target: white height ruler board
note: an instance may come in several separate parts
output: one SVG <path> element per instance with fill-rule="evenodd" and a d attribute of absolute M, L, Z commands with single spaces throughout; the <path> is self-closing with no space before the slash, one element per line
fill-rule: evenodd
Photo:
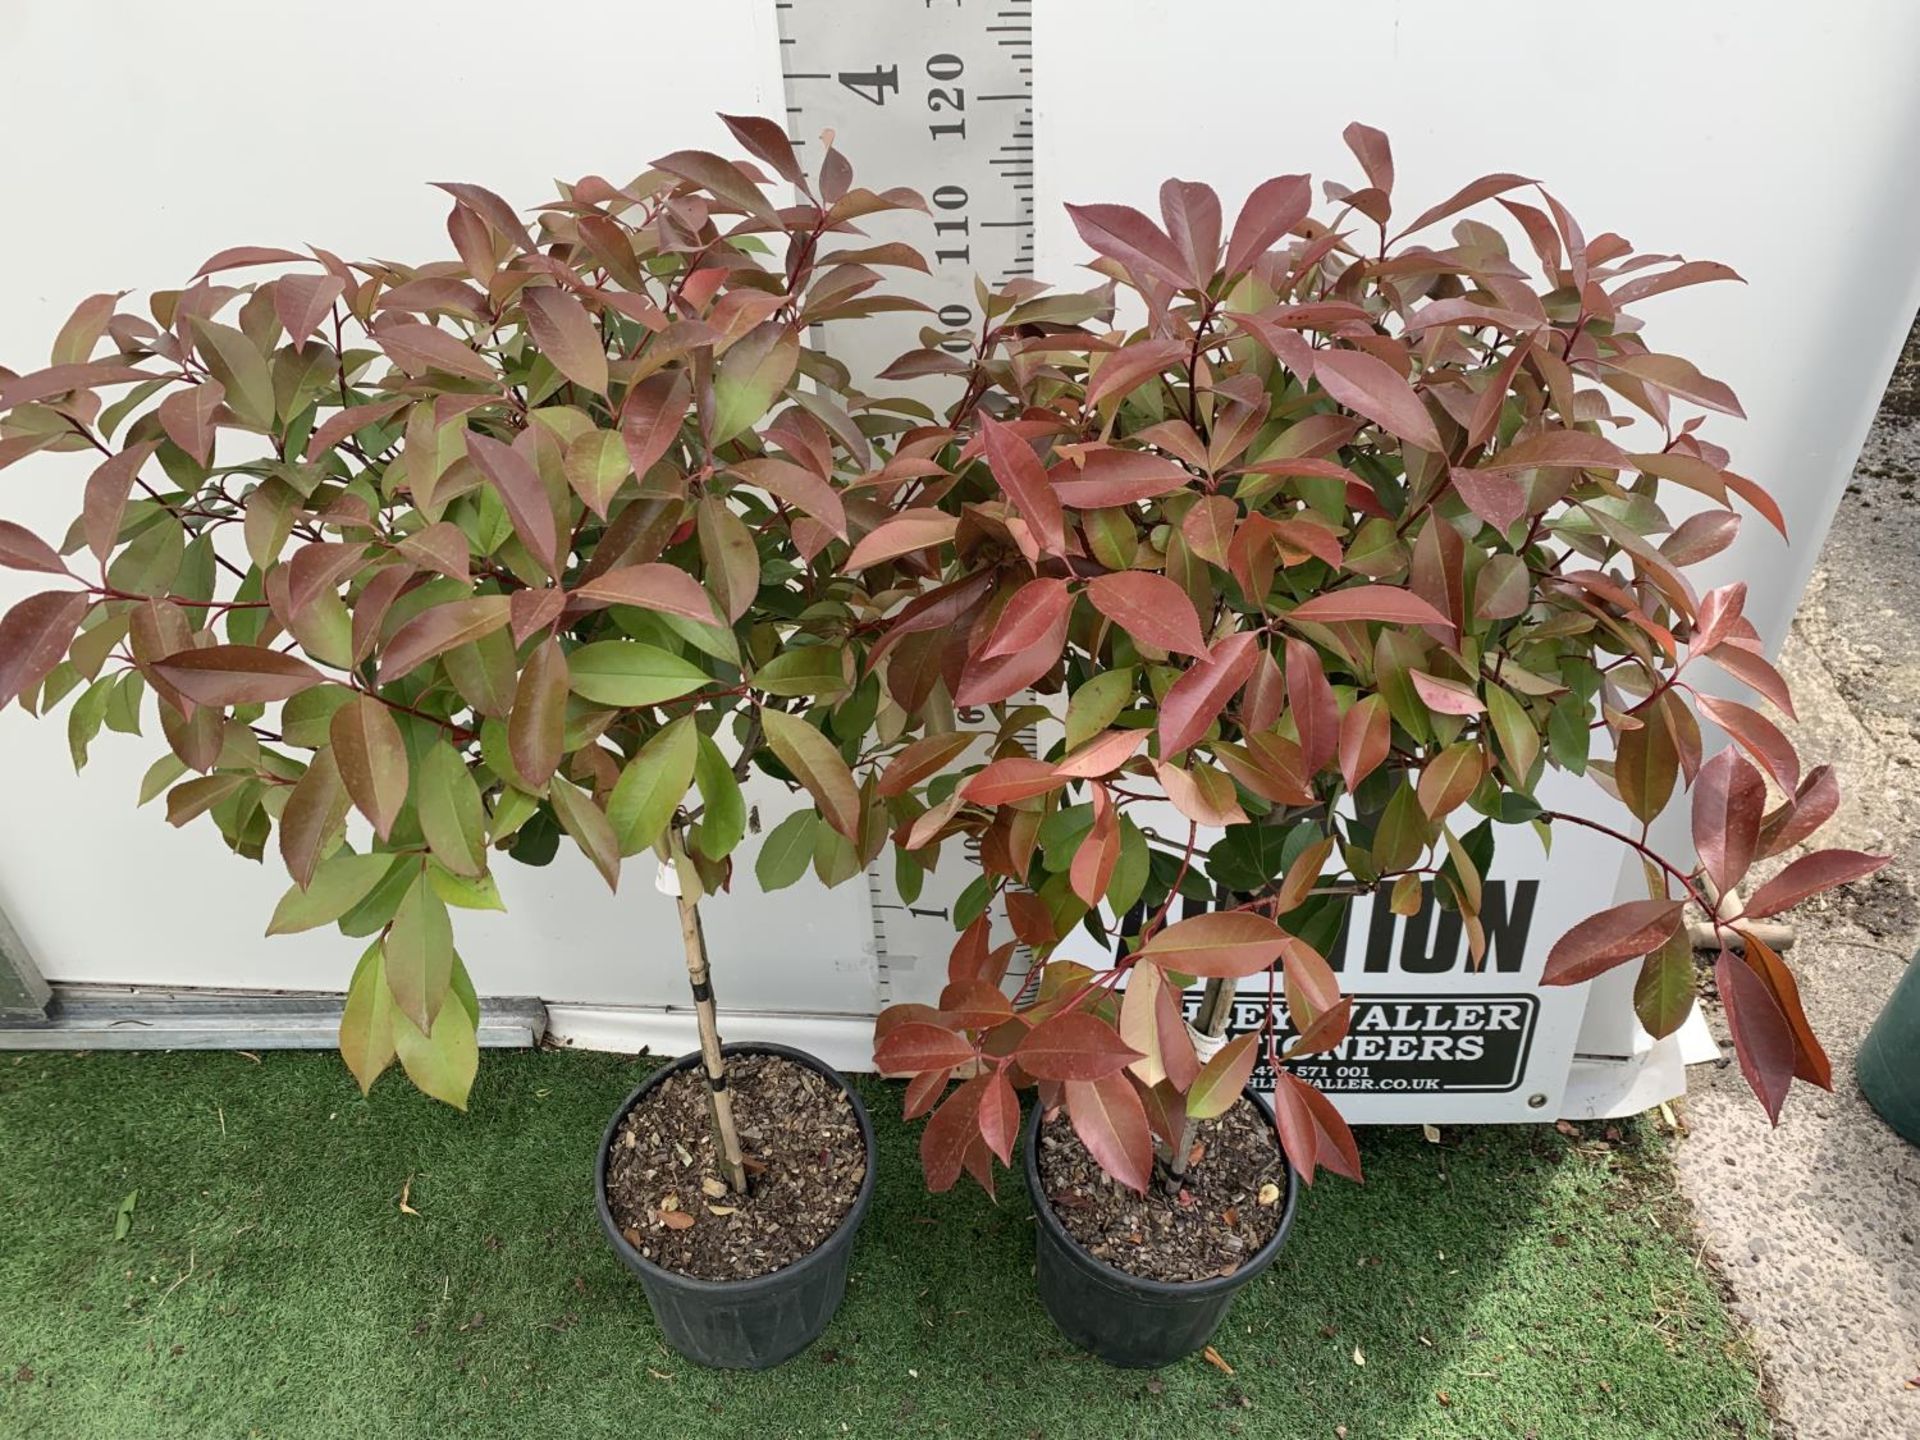
<path fill-rule="evenodd" d="M 890 286 L 928 304 L 934 312 L 886 314 L 835 327 L 834 353 L 863 383 L 918 341 L 924 326 L 977 333 L 976 275 L 994 286 L 1033 272 L 1034 168 L 1032 2 L 1025 0 L 776 0 L 788 130 L 807 168 L 818 171 L 823 130 L 854 166 L 854 183 L 875 190 L 907 185 L 927 198 L 931 218 L 912 212 L 868 216 L 857 223 L 875 240 L 905 240 L 926 254 L 932 273 L 890 272 Z"/>
<path fill-rule="evenodd" d="M 932 311 L 885 314 L 834 326 L 832 352 L 864 385 L 901 353 L 920 346 L 924 328 L 979 333 L 976 277 L 996 286 L 1033 272 L 1034 166 L 1032 0 L 776 0 L 788 130 L 807 168 L 818 170 L 825 130 L 854 167 L 854 183 L 874 190 L 906 185 L 927 198 L 930 215 L 906 212 L 868 216 L 857 222 L 873 241 L 904 240 L 926 255 L 931 272 L 890 271 L 891 284 Z M 954 939 L 951 904 L 970 877 L 967 858 L 950 845 L 948 856 L 911 906 L 897 899 L 888 856 L 869 872 L 876 1004 L 937 999 Z M 958 398 L 952 383 L 937 378 L 906 387 L 938 407 Z M 963 726 L 991 723 L 982 710 L 960 716 Z"/>

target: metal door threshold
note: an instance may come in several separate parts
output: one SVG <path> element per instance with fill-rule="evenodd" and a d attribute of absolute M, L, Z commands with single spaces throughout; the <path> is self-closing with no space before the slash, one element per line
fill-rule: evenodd
<path fill-rule="evenodd" d="M 44 1019 L 14 1014 L 0 1017 L 0 1050 L 215 1050 L 330 1049 L 336 1045 L 345 996 L 333 993 L 87 985 L 52 983 Z M 539 1044 L 546 1033 L 546 1007 L 534 997 L 483 998 L 477 1039 L 481 1048 L 523 1048 Z"/>

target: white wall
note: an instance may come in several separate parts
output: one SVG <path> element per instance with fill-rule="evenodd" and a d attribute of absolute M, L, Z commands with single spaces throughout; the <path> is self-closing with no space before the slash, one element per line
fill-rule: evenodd
<path fill-rule="evenodd" d="M 1791 551 L 1754 520 L 1719 568 L 1755 583 L 1749 610 L 1775 640 L 1783 633 L 1920 293 L 1920 94 L 1911 83 L 1920 9 L 1894 0 L 1817 7 L 1620 0 L 1575 22 L 1525 0 L 1349 4 L 1325 15 L 1263 0 L 1216 4 L 1050 0 L 1038 8 L 1040 275 L 1064 279 L 1082 252 L 1058 203 L 1123 199 L 1150 209 L 1164 175 L 1209 179 L 1230 202 L 1273 172 L 1351 178 L 1339 130 L 1358 117 L 1393 135 L 1407 214 L 1487 170 L 1539 175 L 1592 230 L 1615 228 L 1642 246 L 1730 262 L 1751 283 L 1682 291 L 1647 303 L 1658 337 L 1735 386 L 1753 420 L 1710 425 L 1745 470 L 1772 486 L 1798 521 Z M 709 0 L 686 25 L 653 6 L 597 0 L 530 27 L 525 7 L 483 0 L 453 9 L 347 0 L 272 5 L 200 0 L 187 12 L 90 0 L 15 0 L 7 9 L 0 133 L 8 137 L 6 224 L 0 226 L 0 359 L 32 369 L 75 300 L 100 289 L 174 285 L 225 244 L 318 242 L 347 254 L 443 254 L 445 201 L 425 181 L 474 178 L 523 203 L 546 197 L 552 179 L 596 171 L 621 180 L 667 149 L 726 142 L 713 112 L 782 113 L 773 8 L 753 0 Z M 239 863 L 201 826 L 178 834 L 130 801 L 151 746 L 104 734 L 83 777 L 70 775 L 63 731 L 10 710 L 0 717 L 0 769 L 9 816 L 0 830 L 0 899 L 52 978 L 301 986 L 340 984 L 352 955 L 330 934 L 260 941 L 279 871 Z M 682 991 L 666 910 L 637 868 L 617 901 L 568 856 L 547 872 L 502 867 L 513 914 L 465 927 L 465 947 L 482 990 L 620 1002 L 676 999 Z M 741 1004 L 859 1010 L 871 998 L 866 900 L 857 884 L 806 904 L 804 892 L 713 907 L 715 947 L 756 958 Z M 0 512 L 51 530 L 76 511 L 83 466 L 42 458 L 0 473 Z M 22 577 L 0 571 L 0 599 L 23 593 Z M 579 77 L 583 46 L 599 67 Z"/>

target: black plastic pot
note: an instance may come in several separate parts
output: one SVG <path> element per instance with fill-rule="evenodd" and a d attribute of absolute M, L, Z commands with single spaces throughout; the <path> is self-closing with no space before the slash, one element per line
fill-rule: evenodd
<path fill-rule="evenodd" d="M 1286 1181 L 1280 1224 L 1271 1239 L 1232 1275 L 1187 1283 L 1162 1282 L 1129 1274 L 1093 1256 L 1066 1231 L 1043 1192 L 1038 1171 L 1038 1137 L 1043 1111 L 1036 1105 L 1026 1127 L 1024 1167 L 1026 1182 L 1037 1218 L 1037 1281 L 1041 1301 L 1058 1328 L 1070 1340 L 1110 1364 L 1130 1368 L 1160 1368 L 1203 1349 L 1221 1325 L 1237 1293 L 1270 1265 L 1287 1240 L 1297 1207 L 1299 1186 L 1295 1170 L 1281 1157 Z M 1249 1089 L 1245 1093 L 1272 1125 L 1272 1107 L 1265 1097 Z"/>
<path fill-rule="evenodd" d="M 831 1079 L 846 1094 L 858 1123 L 867 1156 L 865 1176 L 854 1205 L 839 1227 L 819 1248 L 784 1268 L 759 1277 L 736 1281 L 711 1281 L 680 1274 L 642 1257 L 620 1232 L 609 1209 L 606 1184 L 608 1158 L 622 1121 L 641 1097 L 672 1074 L 701 1064 L 697 1051 L 653 1072 L 619 1107 L 603 1135 L 595 1165 L 595 1193 L 600 1222 L 612 1247 L 642 1284 L 668 1345 L 691 1361 L 718 1369 L 768 1369 L 798 1353 L 822 1334 L 841 1305 L 855 1238 L 871 1202 L 876 1176 L 875 1138 L 867 1112 L 846 1079 L 820 1060 L 800 1050 L 770 1043 L 723 1046 L 725 1055 L 769 1054 L 806 1066 Z"/>

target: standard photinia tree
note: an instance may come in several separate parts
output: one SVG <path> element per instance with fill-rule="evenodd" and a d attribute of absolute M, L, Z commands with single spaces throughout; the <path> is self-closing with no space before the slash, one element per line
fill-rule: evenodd
<path fill-rule="evenodd" d="M 653 849 L 673 870 L 710 1079 L 723 1077 L 696 902 L 726 884 L 749 818 L 740 783 L 755 768 L 807 789 L 814 804 L 773 834 L 758 863 L 769 884 L 813 868 L 830 884 L 854 875 L 886 845 L 885 812 L 851 772 L 883 701 L 867 650 L 874 618 L 900 601 L 889 573 L 846 566 L 852 537 L 888 520 L 930 441 L 898 443 L 920 408 L 872 403 L 808 340 L 818 327 L 910 303 L 878 292 L 879 266 L 925 266 L 909 247 L 863 243 L 860 217 L 921 203 L 911 192 L 862 190 L 831 147 L 812 181 L 770 121 L 731 120 L 741 144 L 799 192 L 794 204 L 770 199 L 760 170 L 701 151 L 676 152 L 626 186 L 587 176 L 540 210 L 533 228 L 493 192 L 453 183 L 447 227 L 457 259 L 413 267 L 251 247 L 216 254 L 185 289 L 153 295 L 147 317 L 121 311 L 115 294 L 85 301 L 58 336 L 49 368 L 0 374 L 0 465 L 43 451 L 97 451 L 80 516 L 55 545 L 0 522 L 0 563 L 48 577 L 0 621 L 0 697 L 44 714 L 67 696 L 76 763 L 102 724 L 129 731 L 156 720 L 169 748 L 143 785 L 176 825 L 207 815 L 235 851 L 259 860 L 273 846 L 292 879 L 269 933 L 331 925 L 369 942 L 352 980 L 340 1039 L 363 1087 L 397 1058 L 422 1090 L 461 1105 L 475 1071 L 476 999 L 455 947 L 449 908 L 498 908 L 491 853 L 544 864 L 565 834 L 614 886 L 625 858 Z M 733 1182 L 744 1180 L 721 1083 L 715 1117 Z M 223 277 L 264 267 L 285 273 L 241 286 Z"/>
<path fill-rule="evenodd" d="M 1718 697 L 1727 680 L 1791 715 L 1791 697 L 1742 612 L 1742 584 L 1698 593 L 1685 571 L 1728 546 L 1748 509 L 1784 531 L 1778 507 L 1678 410 L 1740 411 L 1727 387 L 1644 340 L 1632 306 L 1675 288 L 1733 276 L 1725 266 L 1636 252 L 1617 234 L 1586 235 L 1558 201 L 1519 175 L 1488 175 L 1405 223 L 1396 219 L 1386 138 L 1358 124 L 1346 132 L 1366 183 L 1329 187 L 1326 219 L 1311 218 L 1308 177 L 1283 175 L 1256 188 L 1229 230 L 1210 188 L 1176 179 L 1162 187 L 1160 223 L 1124 205 L 1069 207 L 1107 289 L 1052 297 L 1025 283 L 992 297 L 970 358 L 929 347 L 896 368 L 966 377 L 955 482 L 862 543 L 875 560 L 952 531 L 941 584 L 894 622 L 879 644 L 997 724 L 979 749 L 962 736 L 921 738 L 898 753 L 878 789 L 925 803 L 898 836 L 910 858 L 962 834 L 980 859 L 939 1006 L 894 1006 L 876 1027 L 881 1069 L 908 1077 L 907 1114 L 930 1113 L 921 1153 L 935 1189 L 1010 1158 L 1021 1086 L 1036 1082 L 1114 1179 L 1144 1190 L 1156 1165 L 1177 1182 L 1194 1122 L 1231 1105 L 1262 1053 L 1275 1069 L 1279 1137 L 1298 1171 L 1360 1172 L 1347 1126 L 1287 1062 L 1340 1043 L 1350 1008 L 1323 956 L 1352 894 L 1388 886 L 1396 913 L 1417 912 L 1425 887 L 1459 915 L 1476 963 L 1486 947 L 1478 908 L 1499 825 L 1602 829 L 1644 856 L 1649 895 L 1580 921 L 1550 951 L 1544 982 L 1571 985 L 1637 962 L 1636 1011 L 1653 1035 L 1672 1033 L 1694 1001 L 1686 909 L 1696 905 L 1723 941 L 1714 973 L 1743 1072 L 1773 1116 L 1794 1077 L 1830 1083 L 1787 968 L 1726 901 L 1754 863 L 1803 842 L 1836 808 L 1833 772 L 1802 764 L 1758 703 Z M 1831 849 L 1796 859 L 1746 899 L 1744 916 L 1762 917 L 1878 868 L 1884 858 Z M 1542 806 L 1534 792 L 1548 767 L 1588 777 L 1634 817 L 1626 827 Z M 1655 855 L 1647 827 L 1687 787 L 1699 863 Z M 1039 963 L 1015 1002 L 1003 992 L 1013 944 L 991 945 L 986 907 L 997 897 Z M 1265 973 L 1266 1025 L 1214 1052 L 1233 987 Z M 1047 957 L 1080 925 L 1123 949 L 1104 971 Z M 1232 894 L 1215 912 L 1174 919 L 1175 896 L 1210 897 Z M 1184 992 L 1203 979 L 1196 1026 L 1183 1023 Z M 1702 717 L 1733 742 L 1706 759 Z M 1501 227 L 1461 215 L 1495 200 Z"/>

